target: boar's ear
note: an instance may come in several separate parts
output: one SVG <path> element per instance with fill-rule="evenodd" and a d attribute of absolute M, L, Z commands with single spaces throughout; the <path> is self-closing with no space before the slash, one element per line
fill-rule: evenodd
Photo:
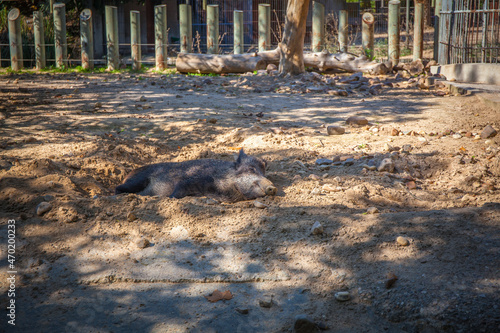
<path fill-rule="evenodd" d="M 241 164 L 245 157 L 247 157 L 247 156 L 242 148 L 241 150 L 240 148 L 239 154 L 237 158 L 236 163 L 237 165 Z"/>

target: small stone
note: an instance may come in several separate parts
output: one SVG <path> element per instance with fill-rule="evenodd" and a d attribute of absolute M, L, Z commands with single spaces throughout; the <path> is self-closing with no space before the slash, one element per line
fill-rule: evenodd
<path fill-rule="evenodd" d="M 379 212 L 378 208 L 374 207 L 369 207 L 366 212 L 368 213 L 366 214 L 374 214 L 379 213 Z"/>
<path fill-rule="evenodd" d="M 306 90 L 307 93 L 322 92 L 326 89 L 323 87 L 309 86 L 311 87 L 307 87 Z"/>
<path fill-rule="evenodd" d="M 410 74 L 411 75 L 418 75 L 424 72 L 424 66 L 421 59 L 417 59 L 408 64 L 404 64 L 403 68 L 407 70 Z"/>
<path fill-rule="evenodd" d="M 402 246 L 408 246 L 409 244 L 409 240 L 407 238 L 400 236 L 398 236 L 396 240 L 397 243 Z"/>
<path fill-rule="evenodd" d="M 462 137 L 462 135 L 458 133 L 454 134 L 452 136 L 453 139 L 461 139 Z"/>
<path fill-rule="evenodd" d="M 24 138 L 24 143 L 32 143 L 38 141 L 33 137 L 29 137 L 25 139 Z"/>
<path fill-rule="evenodd" d="M 368 171 L 373 171 L 377 169 L 378 168 L 374 165 L 363 164 L 362 167 L 365 169 L 370 170 Z"/>
<path fill-rule="evenodd" d="M 391 131 L 391 136 L 398 136 L 399 134 L 399 130 L 398 130 L 394 128 L 392 128 Z"/>
<path fill-rule="evenodd" d="M 348 92 L 344 90 L 329 90 L 328 93 L 329 95 L 338 96 L 342 96 L 344 97 L 348 96 Z"/>
<path fill-rule="evenodd" d="M 254 205 L 256 208 L 263 209 L 268 207 L 267 205 L 261 202 L 256 200 L 255 202 L 254 200 Z"/>
<path fill-rule="evenodd" d="M 150 244 L 149 240 L 142 238 L 141 238 L 136 244 L 139 249 L 143 249 L 149 246 Z"/>
<path fill-rule="evenodd" d="M 299 160 L 295 160 L 292 164 L 292 166 L 297 166 L 301 168 L 305 168 L 303 169 L 307 168 L 305 164 L 301 161 Z"/>
<path fill-rule="evenodd" d="M 364 117 L 360 116 L 350 116 L 346 121 L 346 123 L 352 125 L 363 126 L 368 124 L 368 120 Z"/>
<path fill-rule="evenodd" d="M 141 102 L 145 102 L 148 100 L 144 97 L 146 96 L 141 96 L 138 101 Z"/>
<path fill-rule="evenodd" d="M 236 311 L 241 314 L 245 314 L 245 315 L 249 313 L 249 309 L 247 308 L 237 308 Z"/>
<path fill-rule="evenodd" d="M 322 188 L 323 191 L 328 192 L 337 192 L 341 191 L 341 188 L 337 186 L 335 186 L 331 184 L 324 184 Z"/>
<path fill-rule="evenodd" d="M 127 219 L 130 223 L 131 222 L 137 219 L 137 215 L 136 217 L 135 213 L 131 212 L 129 214 L 128 212 Z"/>
<path fill-rule="evenodd" d="M 266 68 L 266 71 L 269 73 L 278 69 L 278 67 L 274 64 L 268 64 Z"/>
<path fill-rule="evenodd" d="M 416 183 L 414 181 L 410 181 L 406 184 L 407 186 L 407 187 L 409 190 L 413 190 L 417 188 Z"/>
<path fill-rule="evenodd" d="M 36 212 L 38 216 L 41 216 L 47 212 L 52 208 L 52 205 L 50 203 L 46 202 L 41 202 L 36 208 Z"/>
<path fill-rule="evenodd" d="M 211 118 L 206 121 L 211 124 L 216 124 L 217 123 L 217 119 L 213 118 Z"/>
<path fill-rule="evenodd" d="M 330 159 L 320 158 L 322 159 L 317 159 L 315 162 L 316 165 L 326 165 L 334 163 L 332 162 L 334 161 Z"/>
<path fill-rule="evenodd" d="M 318 188 L 314 188 L 311 192 L 310 194 L 313 195 L 319 195 L 321 194 L 321 190 Z"/>
<path fill-rule="evenodd" d="M 304 314 L 303 314 L 295 316 L 294 331 L 296 333 L 312 333 L 317 332 L 319 331 L 318 326 L 318 325 Z"/>
<path fill-rule="evenodd" d="M 314 174 L 310 174 L 308 178 L 312 180 L 316 181 L 320 180 L 320 177 Z"/>
<path fill-rule="evenodd" d="M 348 291 L 344 291 L 342 292 L 338 292 L 334 294 L 336 300 L 340 302 L 344 302 L 350 300 L 350 293 Z"/>
<path fill-rule="evenodd" d="M 377 84 L 373 86 L 369 89 L 369 93 L 373 95 L 377 95 L 380 94 L 383 88 L 383 85 L 381 84 Z"/>
<path fill-rule="evenodd" d="M 404 145 L 403 145 L 401 149 L 403 153 L 408 153 L 412 151 L 413 147 L 411 145 L 407 144 L 406 144 Z"/>
<path fill-rule="evenodd" d="M 328 135 L 340 135 L 345 134 L 345 128 L 344 128 L 340 126 L 329 126 L 328 125 L 327 130 Z"/>
<path fill-rule="evenodd" d="M 271 308 L 273 304 L 273 301 L 271 300 L 269 301 L 259 300 L 259 306 L 265 308 Z"/>
<path fill-rule="evenodd" d="M 113 212 L 109 211 L 108 212 L 107 210 L 106 215 L 111 216 L 113 216 Z"/>
<path fill-rule="evenodd" d="M 490 125 L 489 125 L 485 127 L 481 133 L 480 136 L 482 139 L 485 139 L 493 137 L 497 135 L 497 131 Z"/>
<path fill-rule="evenodd" d="M 393 173 L 395 168 L 395 166 L 392 160 L 393 159 L 387 158 L 383 160 L 379 166 L 378 169 L 379 172 L 386 171 Z"/>
<path fill-rule="evenodd" d="M 320 223 L 321 222 L 316 221 L 312 227 L 311 230 L 311 234 L 315 235 L 319 235 L 323 233 L 324 232 L 324 228 L 323 227 Z"/>
<path fill-rule="evenodd" d="M 352 159 L 353 157 L 353 155 L 342 155 L 344 156 L 340 156 L 339 159 L 340 162 L 344 162 L 349 159 Z"/>
<path fill-rule="evenodd" d="M 100 102 L 96 102 L 94 106 L 94 108 L 97 108 L 95 109 L 100 108 L 102 107 L 102 103 Z"/>
<path fill-rule="evenodd" d="M 345 166 L 349 166 L 353 165 L 355 160 L 353 158 L 349 158 L 345 160 L 342 164 Z"/>

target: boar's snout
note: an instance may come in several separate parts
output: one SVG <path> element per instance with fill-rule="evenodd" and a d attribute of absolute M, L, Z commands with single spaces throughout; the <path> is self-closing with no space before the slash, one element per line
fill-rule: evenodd
<path fill-rule="evenodd" d="M 266 195 L 276 195 L 277 191 L 277 188 L 273 186 L 267 186 L 265 190 Z"/>

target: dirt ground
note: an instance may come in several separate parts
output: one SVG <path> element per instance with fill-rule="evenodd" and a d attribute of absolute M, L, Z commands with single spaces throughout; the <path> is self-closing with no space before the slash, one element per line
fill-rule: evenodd
<path fill-rule="evenodd" d="M 10 303 L 7 259 L 8 220 L 15 219 L 15 270 L 16 330 L 22 332 L 287 332 L 293 329 L 296 315 L 305 315 L 323 329 L 335 332 L 496 332 L 500 331 L 500 152 L 500 135 L 486 139 L 477 137 L 488 124 L 500 130 L 500 112 L 483 105 L 476 96 L 448 96 L 443 88 L 419 89 L 416 80 L 393 75 L 367 78 L 308 74 L 297 77 L 254 75 L 211 77 L 126 73 L 118 74 L 54 73 L 0 75 L 0 228 L 1 306 L 4 310 Z M 229 204 L 202 198 L 175 199 L 129 195 L 113 196 L 113 190 L 135 167 L 157 162 L 209 158 L 231 160 L 241 146 L 248 153 L 268 160 L 267 176 L 279 189 L 277 196 L 258 199 L 264 208 L 257 208 L 254 201 Z M 232 292 L 232 299 L 211 303 L 205 298 L 216 290 Z M 349 116 L 364 116 L 370 124 L 359 126 L 345 124 Z M 327 125 L 342 126 L 347 131 L 341 135 L 327 135 Z M 394 172 L 376 170 L 385 158 L 393 162 Z M 310 228 L 318 221 L 324 230 L 313 235 Z M 349 293 L 347 302 L 335 299 L 342 290 Z M 49 204 L 45 213 L 36 210 L 43 201 Z M 2 327 L 12 328 L 2 314 Z"/>

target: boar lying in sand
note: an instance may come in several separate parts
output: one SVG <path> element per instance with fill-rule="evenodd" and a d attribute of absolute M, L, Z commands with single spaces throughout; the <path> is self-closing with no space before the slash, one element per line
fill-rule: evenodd
<path fill-rule="evenodd" d="M 141 195 L 155 195 L 174 198 L 182 198 L 186 196 L 204 196 L 228 202 L 234 202 L 253 199 L 269 195 L 276 195 L 277 189 L 265 176 L 266 162 L 261 159 L 246 155 L 244 151 L 240 150 L 237 160 L 233 162 L 211 159 L 203 159 L 174 163 L 162 163 L 145 166 L 135 170 L 128 175 L 123 184 L 116 187 L 115 193 L 137 193 Z"/>

